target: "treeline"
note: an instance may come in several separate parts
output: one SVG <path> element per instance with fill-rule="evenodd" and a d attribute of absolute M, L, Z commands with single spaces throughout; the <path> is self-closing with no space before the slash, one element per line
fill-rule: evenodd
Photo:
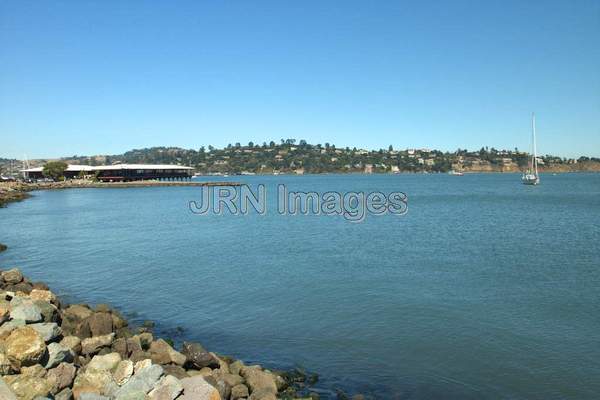
<path fill-rule="evenodd" d="M 240 143 L 230 144 L 223 148 L 209 146 L 196 149 L 186 149 L 175 147 L 157 147 L 132 150 L 120 155 L 84 157 L 73 156 L 67 160 L 83 164 L 98 165 L 121 163 L 172 164 L 191 166 L 203 173 L 227 173 L 231 174 L 248 173 L 299 172 L 313 173 L 344 172 L 446 172 L 453 169 L 478 170 L 517 170 L 526 168 L 529 154 L 516 149 L 506 150 L 484 147 L 476 151 L 461 149 L 452 152 L 424 149 L 408 149 L 396 150 L 391 144 L 387 149 L 371 150 L 346 147 L 340 148 L 331 143 L 319 144 L 309 144 L 304 140 L 282 139 L 278 142 L 248 143 L 244 145 Z M 582 157 L 577 160 L 545 155 L 538 158 L 543 165 L 575 164 L 585 161 L 600 161 L 596 158 Z"/>

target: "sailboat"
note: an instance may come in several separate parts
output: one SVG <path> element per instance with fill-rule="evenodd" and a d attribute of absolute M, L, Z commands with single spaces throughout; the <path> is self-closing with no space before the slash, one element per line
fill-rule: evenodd
<path fill-rule="evenodd" d="M 527 172 L 523 174 L 522 179 L 522 183 L 528 185 L 538 185 L 540 181 L 538 171 L 537 153 L 536 142 L 535 118 L 535 114 L 532 113 L 532 139 L 533 153 L 531 159 Z"/>

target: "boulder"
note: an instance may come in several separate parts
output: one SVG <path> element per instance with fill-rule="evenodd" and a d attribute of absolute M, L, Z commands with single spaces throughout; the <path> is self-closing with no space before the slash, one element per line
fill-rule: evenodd
<path fill-rule="evenodd" d="M 20 375 L 26 376 L 45 377 L 47 372 L 40 364 L 35 364 L 35 365 L 28 367 L 22 367 L 20 371 Z"/>
<path fill-rule="evenodd" d="M 242 368 L 245 366 L 243 362 L 239 360 L 237 360 L 229 365 L 230 373 L 232 374 L 239 375 Z"/>
<path fill-rule="evenodd" d="M 244 382 L 244 379 L 240 376 L 236 374 L 226 373 L 225 373 L 220 370 L 214 370 L 211 375 L 216 379 L 225 381 L 228 385 L 232 387 L 242 383 Z"/>
<path fill-rule="evenodd" d="M 24 298 L 19 297 L 15 297 L 11 300 L 10 305 L 11 309 L 10 314 L 11 319 L 19 319 L 23 320 L 27 323 L 33 323 L 43 321 L 42 313 L 40 309 L 32 300 Z"/>
<path fill-rule="evenodd" d="M 217 389 L 207 382 L 204 377 L 198 375 L 193 377 L 185 378 L 180 381 L 183 387 L 183 394 L 177 400 L 220 400 L 222 399 Z"/>
<path fill-rule="evenodd" d="M 0 375 L 0 399 L 5 400 L 17 400 L 17 399 L 14 393 Z"/>
<path fill-rule="evenodd" d="M 59 343 L 50 343 L 47 348 L 48 350 L 48 355 L 47 360 L 45 364 L 45 368 L 48 369 L 54 368 L 63 362 L 72 362 L 74 359 L 74 354 L 69 347 L 64 346 Z"/>
<path fill-rule="evenodd" d="M 222 399 L 230 399 L 231 390 L 232 386 L 227 383 L 224 379 L 216 377 L 213 375 L 209 375 L 204 377 L 207 382 L 217 389 Z M 214 370 L 217 371 L 219 370 Z"/>
<path fill-rule="evenodd" d="M 222 372 L 229 373 L 230 373 L 229 366 L 227 362 L 222 358 L 216 355 L 215 353 L 211 352 L 209 353 L 217 360 L 218 364 L 218 370 L 219 368 Z"/>
<path fill-rule="evenodd" d="M 38 332 L 42 337 L 46 343 L 53 341 L 59 337 L 62 333 L 61 329 L 57 323 L 52 322 L 50 323 L 40 323 L 30 324 L 29 326 Z"/>
<path fill-rule="evenodd" d="M 134 368 L 133 362 L 129 360 L 121 360 L 118 364 L 113 373 L 113 377 L 116 383 L 120 386 L 126 383 L 133 374 Z"/>
<path fill-rule="evenodd" d="M 71 305 L 65 309 L 63 313 L 65 318 L 80 322 L 92 315 L 93 311 L 88 307 L 84 305 Z"/>
<path fill-rule="evenodd" d="M 250 388 L 251 393 L 258 392 L 260 391 L 261 393 L 269 391 L 275 394 L 277 393 L 277 385 L 273 374 L 267 372 L 262 370 L 258 366 L 242 367 L 240 374 L 245 378 L 247 386 Z"/>
<path fill-rule="evenodd" d="M 28 326 L 24 326 L 14 329 L 4 343 L 6 354 L 12 363 L 19 367 L 33 365 L 40 362 L 46 353 L 46 346 L 42 337 L 32 328 Z"/>
<path fill-rule="evenodd" d="M 85 355 L 89 354 L 90 355 L 94 354 L 104 347 L 110 346 L 114 338 L 114 333 L 110 333 L 110 334 L 88 338 L 83 339 L 81 343 L 82 350 L 81 353 Z"/>
<path fill-rule="evenodd" d="M 239 399 L 246 398 L 249 396 L 249 391 L 247 386 L 243 384 L 239 384 L 233 387 L 232 386 L 230 398 L 231 400 L 235 400 Z"/>
<path fill-rule="evenodd" d="M 87 366 L 87 370 L 101 370 L 108 371 L 112 373 L 115 371 L 118 365 L 121 361 L 121 356 L 117 353 L 110 353 L 105 355 L 95 355 L 92 359 Z"/>
<path fill-rule="evenodd" d="M 128 354 L 132 354 L 136 352 L 142 352 L 143 350 L 142 348 L 140 339 L 138 335 L 134 336 L 126 339 L 127 348 Z"/>
<path fill-rule="evenodd" d="M 2 279 L 8 284 L 16 284 L 20 283 L 23 279 L 23 276 L 19 269 L 15 268 L 14 268 L 7 271 L 3 271 L 1 274 Z"/>
<path fill-rule="evenodd" d="M 163 374 L 163 370 L 161 366 L 153 364 L 139 370 L 122 386 L 115 392 L 115 398 L 120 399 L 127 397 L 136 395 L 139 393 L 147 394 L 156 384 Z"/>
<path fill-rule="evenodd" d="M 6 251 L 8 247 L 5 245 L 1 243 L 0 244 L 0 252 Z"/>
<path fill-rule="evenodd" d="M 191 342 L 183 342 L 182 353 L 187 359 L 187 366 L 197 369 L 200 369 L 206 367 L 215 368 L 219 367 L 219 363 L 215 357 L 210 353 L 203 348 L 200 344 Z"/>
<path fill-rule="evenodd" d="M 54 396 L 54 400 L 72 400 L 73 398 L 73 394 L 71 389 L 70 388 L 66 388 Z"/>
<path fill-rule="evenodd" d="M 252 392 L 249 398 L 249 400 L 277 400 L 277 398 L 275 394 L 271 391 L 269 389 L 263 388 Z"/>
<path fill-rule="evenodd" d="M 182 354 L 174 350 L 167 342 L 162 339 L 160 339 L 151 343 L 149 351 L 151 356 L 152 361 L 157 364 L 168 364 L 172 363 L 180 366 L 184 365 L 186 361 L 186 357 Z"/>
<path fill-rule="evenodd" d="M 51 291 L 47 290 L 42 290 L 33 288 L 30 293 L 30 298 L 33 300 L 40 300 L 45 301 L 49 303 L 56 303 L 57 299 L 56 297 Z"/>
<path fill-rule="evenodd" d="M 100 336 L 104 335 L 109 334 L 113 331 L 113 320 L 110 314 L 102 312 L 98 312 L 89 316 L 84 323 L 87 323 L 92 336 Z"/>
<path fill-rule="evenodd" d="M 33 400 L 39 397 L 45 397 L 50 394 L 51 384 L 44 378 L 34 376 L 14 375 L 3 377 L 19 400 Z"/>
<path fill-rule="evenodd" d="M 93 393 L 99 395 L 104 395 L 111 394 L 114 392 L 116 384 L 114 381 L 110 372 L 101 370 L 85 370 L 84 372 L 77 375 L 74 381 L 72 390 L 75 400 L 80 400 L 83 393 Z"/>
<path fill-rule="evenodd" d="M 142 351 L 136 351 L 132 353 L 129 358 L 130 358 L 132 362 L 136 363 L 139 361 L 146 360 L 150 360 L 151 356 L 150 353 Z"/>
<path fill-rule="evenodd" d="M 184 368 L 180 366 L 176 365 L 163 365 L 164 373 L 166 375 L 170 375 L 176 378 L 181 379 L 189 376 Z"/>
<path fill-rule="evenodd" d="M 142 370 L 152 365 L 152 361 L 149 359 L 145 359 L 134 363 L 134 373 L 137 373 Z"/>
<path fill-rule="evenodd" d="M 79 400 L 110 400 L 110 397 L 103 396 L 95 393 L 83 393 L 79 396 Z"/>
<path fill-rule="evenodd" d="M 14 292 L 18 294 L 21 293 L 27 295 L 31 292 L 33 288 L 31 284 L 27 282 L 20 282 L 20 283 L 8 285 L 7 284 L 6 289 Z"/>
<path fill-rule="evenodd" d="M 183 391 L 183 387 L 180 381 L 176 378 L 170 375 L 166 375 L 156 384 L 155 388 L 150 391 L 148 395 L 150 400 L 174 400 Z"/>
<path fill-rule="evenodd" d="M 34 304 L 40 309 L 42 315 L 43 321 L 48 322 L 59 322 L 60 320 L 58 310 L 56 306 L 46 301 L 42 300 L 33 300 Z"/>
<path fill-rule="evenodd" d="M 82 348 L 81 347 L 81 339 L 76 336 L 65 336 L 60 342 L 60 344 L 71 349 L 72 352 L 77 355 L 77 354 L 81 353 Z"/>
<path fill-rule="evenodd" d="M 25 321 L 23 320 L 12 320 L 4 323 L 0 326 L 0 340 L 3 340 L 7 338 L 14 330 L 18 328 L 18 327 L 25 326 Z"/>
<path fill-rule="evenodd" d="M 127 358 L 129 354 L 127 347 L 127 343 L 126 339 L 122 338 L 119 338 L 115 339 L 111 346 L 112 351 L 120 354 L 122 358 Z"/>
<path fill-rule="evenodd" d="M 74 365 L 69 363 L 60 363 L 58 366 L 48 371 L 46 377 L 48 381 L 52 383 L 52 388 L 51 393 L 55 394 L 61 392 L 62 390 L 71 386 L 74 380 L 76 373 L 76 369 Z"/>

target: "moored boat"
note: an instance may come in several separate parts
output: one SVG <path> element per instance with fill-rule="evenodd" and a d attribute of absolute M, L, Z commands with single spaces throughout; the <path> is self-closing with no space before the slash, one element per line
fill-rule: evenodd
<path fill-rule="evenodd" d="M 529 165 L 528 170 L 523 174 L 522 179 L 522 183 L 528 185 L 538 185 L 540 182 L 538 171 L 537 151 L 536 144 L 535 114 L 532 112 L 532 144 L 533 150 L 531 159 Z"/>

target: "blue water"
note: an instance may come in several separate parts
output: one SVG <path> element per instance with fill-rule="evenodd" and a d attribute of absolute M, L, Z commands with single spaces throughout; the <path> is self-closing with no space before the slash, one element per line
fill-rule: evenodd
<path fill-rule="evenodd" d="M 409 197 L 408 215 L 368 216 L 363 223 L 350 223 L 340 217 L 310 216 L 280 216 L 271 206 L 266 216 L 195 216 L 188 210 L 188 201 L 200 198 L 200 188 L 79 189 L 35 193 L 35 197 L 0 210 L 0 241 L 10 246 L 7 252 L 0 254 L 0 268 L 19 266 L 32 278 L 48 282 L 56 292 L 78 301 L 112 303 L 136 320 L 154 319 L 161 331 L 177 340 L 194 338 L 213 350 L 278 369 L 298 364 L 321 375 L 319 387 L 325 399 L 334 387 L 369 394 L 385 399 L 530 399 L 597 398 L 600 387 L 600 174 L 543 175 L 540 187 L 521 186 L 518 174 L 484 174 L 459 177 L 444 175 L 390 175 L 239 177 L 229 179 L 255 184 L 264 183 L 273 202 L 276 183 L 286 183 L 291 190 L 340 191 L 404 191 Z"/>

